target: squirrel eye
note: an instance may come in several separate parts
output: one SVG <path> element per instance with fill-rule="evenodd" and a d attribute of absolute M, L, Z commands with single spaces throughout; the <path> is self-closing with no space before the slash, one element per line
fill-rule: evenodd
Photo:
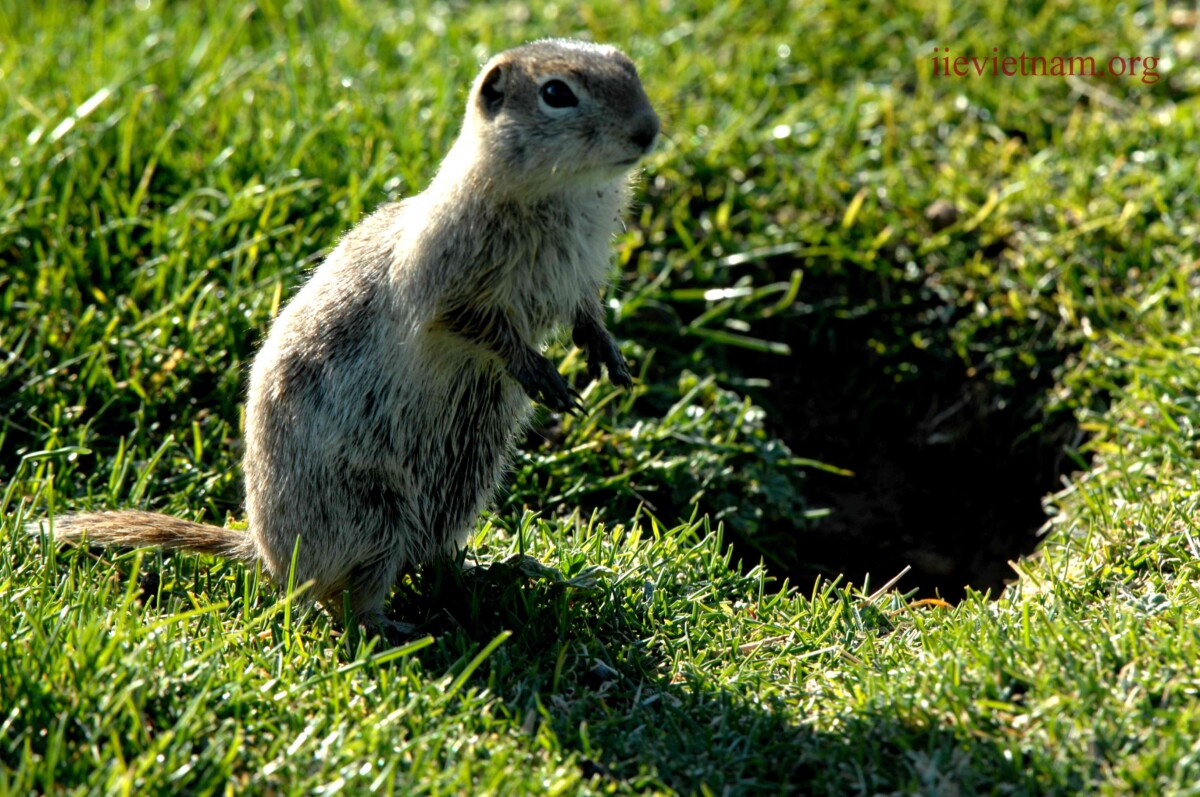
<path fill-rule="evenodd" d="M 546 82 L 540 89 L 540 96 L 547 105 L 553 108 L 564 108 L 578 105 L 578 98 L 566 83 L 561 80 L 556 79 Z"/>

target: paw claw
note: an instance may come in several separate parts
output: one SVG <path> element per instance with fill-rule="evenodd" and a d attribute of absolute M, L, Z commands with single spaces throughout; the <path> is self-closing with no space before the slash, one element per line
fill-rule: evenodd
<path fill-rule="evenodd" d="M 599 362 L 593 359 L 588 359 L 586 372 L 589 379 L 593 381 L 599 381 L 602 376 L 602 368 Z"/>
<path fill-rule="evenodd" d="M 523 367 L 513 369 L 512 374 L 522 386 L 529 398 L 542 404 L 552 410 L 560 412 L 570 411 L 574 405 L 579 403 L 579 394 L 570 387 L 550 361 L 542 358 Z"/>
<path fill-rule="evenodd" d="M 632 386 L 633 380 L 631 375 L 628 369 L 628 365 L 623 356 L 618 352 L 614 350 L 613 357 L 607 362 L 607 367 L 610 380 L 613 384 L 623 388 L 628 388 Z"/>

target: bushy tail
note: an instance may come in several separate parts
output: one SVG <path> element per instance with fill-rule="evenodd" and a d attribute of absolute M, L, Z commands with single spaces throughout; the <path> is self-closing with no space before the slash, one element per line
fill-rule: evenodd
<path fill-rule="evenodd" d="M 53 523 L 54 539 L 77 543 L 85 539 L 90 544 L 130 547 L 157 547 L 206 553 L 252 563 L 257 557 L 251 539 L 246 533 L 217 526 L 191 522 L 167 515 L 134 510 L 89 512 L 56 516 Z M 31 523 L 31 531 L 37 531 L 37 526 Z"/>

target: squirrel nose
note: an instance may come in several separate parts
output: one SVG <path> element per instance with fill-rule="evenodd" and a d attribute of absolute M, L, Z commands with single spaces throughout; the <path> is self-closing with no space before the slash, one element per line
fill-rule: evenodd
<path fill-rule="evenodd" d="M 631 137 L 632 142 L 644 151 L 648 151 L 653 144 L 660 130 L 660 123 L 656 114 L 650 112 L 640 117 L 635 124 Z"/>

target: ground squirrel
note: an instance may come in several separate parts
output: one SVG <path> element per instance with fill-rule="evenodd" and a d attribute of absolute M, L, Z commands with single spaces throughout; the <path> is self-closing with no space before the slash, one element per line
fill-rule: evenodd
<path fill-rule="evenodd" d="M 659 124 L 631 60 L 613 47 L 567 40 L 541 40 L 501 53 L 486 64 L 471 89 L 462 130 L 427 190 L 401 202 L 386 204 L 349 231 L 280 314 L 252 365 L 246 415 L 245 479 L 248 533 L 141 511 L 91 512 L 56 517 L 56 538 L 93 543 L 190 549 L 263 564 L 274 581 L 285 585 L 297 542 L 296 583 L 313 582 L 312 594 L 335 616 L 340 616 L 344 592 L 358 621 L 380 625 L 388 593 L 406 568 L 458 550 L 498 484 L 513 440 L 529 414 L 531 397 L 556 411 L 577 411 L 581 399 L 540 351 L 554 329 L 570 325 L 593 379 L 605 369 L 615 385 L 630 386 L 631 373 L 605 326 L 599 297 L 610 268 L 611 241 L 628 200 L 628 173 L 658 138 Z"/>

